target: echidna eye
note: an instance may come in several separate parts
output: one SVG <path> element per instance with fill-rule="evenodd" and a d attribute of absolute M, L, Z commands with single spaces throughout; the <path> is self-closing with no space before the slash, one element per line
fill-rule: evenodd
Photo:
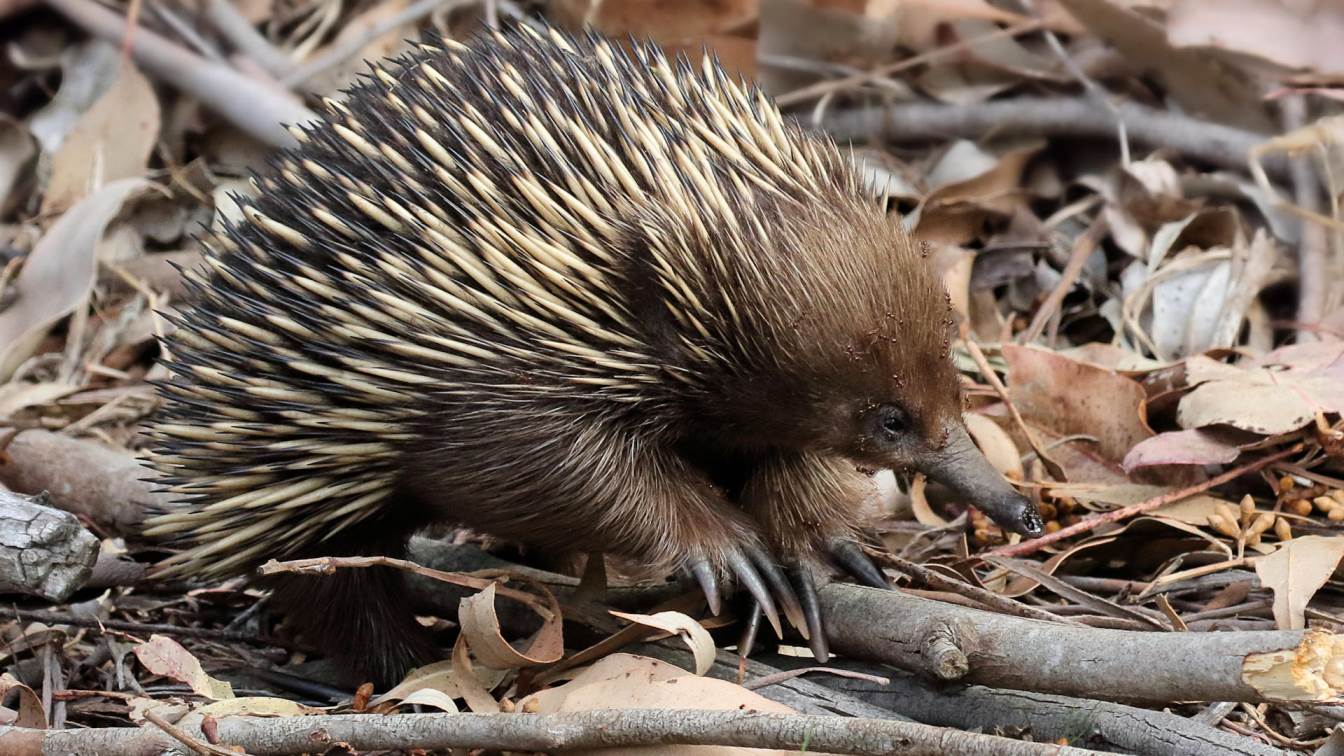
<path fill-rule="evenodd" d="M 900 408 L 893 405 L 885 405 L 880 410 L 880 422 L 882 429 L 888 436 L 894 438 L 908 431 L 908 419 L 906 415 Z"/>

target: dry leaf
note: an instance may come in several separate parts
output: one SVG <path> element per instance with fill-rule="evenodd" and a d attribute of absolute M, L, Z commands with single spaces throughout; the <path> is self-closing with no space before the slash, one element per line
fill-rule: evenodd
<path fill-rule="evenodd" d="M 1118 464 L 1133 446 L 1154 435 L 1145 423 L 1146 391 L 1134 380 L 1091 365 L 1075 361 L 1047 349 L 1004 344 L 1003 353 L 1008 366 L 1007 383 L 1011 397 L 1020 413 L 1035 426 L 1045 427 L 1061 435 L 1080 434 L 1096 438 L 1095 448 L 1105 460 Z"/>
<path fill-rule="evenodd" d="M 0 701 L 7 699 L 12 691 L 18 693 L 18 710 L 13 722 L 7 723 L 16 726 L 37 729 L 47 729 L 47 719 L 42 700 L 33 690 L 9 673 L 0 674 Z"/>
<path fill-rule="evenodd" d="M 1168 12 L 1166 31 L 1171 44 L 1178 47 L 1211 47 L 1256 56 L 1289 68 L 1302 69 L 1325 75 L 1344 74 L 1344 49 L 1338 42 L 1344 35 L 1344 10 L 1337 2 L 1320 0 L 1304 3 L 1291 3 L 1278 0 L 1175 0 Z"/>
<path fill-rule="evenodd" d="M 627 613 L 609 610 L 612 615 L 648 627 L 679 635 L 692 652 L 696 664 L 695 675 L 705 675 L 712 666 L 716 652 L 714 640 L 700 623 L 683 613 L 672 611 L 665 611 L 650 615 Z"/>
<path fill-rule="evenodd" d="M 698 676 L 656 659 L 624 653 L 613 653 L 583 669 L 570 681 L 536 693 L 518 702 L 517 710 L 541 713 L 560 713 L 609 709 L 722 710 L 747 710 L 768 713 L 792 713 L 792 709 L 732 683 L 712 678 Z M 625 750 L 645 756 L 695 756 L 709 753 L 742 756 L 796 755 L 800 751 L 725 747 L 712 749 L 700 746 L 651 746 L 645 748 Z M 568 753 L 598 756 L 610 750 L 595 750 Z"/>
<path fill-rule="evenodd" d="M 286 699 L 260 696 L 250 696 L 227 699 L 213 702 L 194 710 L 194 713 L 219 717 L 237 715 L 246 716 L 277 717 L 301 716 L 318 711 Z"/>
<path fill-rule="evenodd" d="M 1314 421 L 1317 412 L 1344 413 L 1344 342 L 1314 342 L 1281 348 L 1243 367 L 1224 364 L 1202 356 L 1193 357 L 1185 364 L 1189 383 L 1196 386 L 1178 405 L 1177 419 L 1182 427 L 1189 429 L 1222 423 L 1264 435 L 1278 435 L 1296 430 Z"/>
<path fill-rule="evenodd" d="M 27 359 L 53 325 L 84 302 L 94 280 L 98 244 L 107 225 L 131 195 L 149 189 L 150 183 L 138 178 L 129 178 L 106 185 L 64 213 L 43 236 L 29 255 L 15 283 L 18 299 L 12 306 L 0 313 L 0 380 L 7 380 L 20 363 Z"/>
<path fill-rule="evenodd" d="M 0 114 L 0 214 L 6 213 L 10 208 L 13 191 L 31 171 L 31 164 L 37 153 L 37 146 L 32 136 L 22 124 L 5 114 Z"/>
<path fill-rule="evenodd" d="M 134 647 L 135 656 L 148 671 L 188 685 L 197 694 L 213 700 L 234 699 L 231 684 L 213 678 L 206 674 L 197 658 L 171 638 L 155 634 L 149 640 Z"/>
<path fill-rule="evenodd" d="M 553 598 L 549 599 L 553 610 L 524 653 L 516 650 L 502 636 L 494 605 L 496 591 L 493 583 L 483 590 L 460 601 L 459 622 L 472 652 L 483 665 L 496 669 L 511 669 L 549 664 L 561 658 L 563 651 L 561 616 Z"/>
<path fill-rule="evenodd" d="M 1146 466 L 1175 464 L 1182 465 L 1206 465 L 1231 463 L 1239 456 L 1240 447 L 1200 428 L 1162 433 L 1138 443 L 1125 455 L 1122 465 L 1127 473 Z"/>
<path fill-rule="evenodd" d="M 149 157 L 157 140 L 160 122 L 159 106 L 154 92 L 145 76 L 129 61 L 120 61 L 117 66 L 117 77 L 97 101 L 82 115 L 50 159 L 51 175 L 42 207 L 43 214 L 59 213 L 100 187 L 123 178 L 140 177 L 146 173 Z"/>
<path fill-rule="evenodd" d="M 1127 59 L 1155 71 L 1176 100 L 1189 111 L 1216 121 L 1264 133 L 1273 133 L 1277 128 L 1260 105 L 1260 94 L 1256 82 L 1249 76 L 1228 65 L 1221 63 L 1206 51 L 1175 48 L 1168 42 L 1163 28 L 1125 4 L 1111 0 L 1058 0 L 1084 26 L 1117 48 Z"/>
<path fill-rule="evenodd" d="M 1274 594 L 1273 611 L 1277 626 L 1281 629 L 1301 629 L 1305 627 L 1304 610 L 1314 594 L 1333 574 L 1344 554 L 1344 536 L 1313 536 L 1295 538 L 1282 544 L 1275 552 L 1256 561 L 1256 571 L 1263 585 L 1272 589 Z"/>

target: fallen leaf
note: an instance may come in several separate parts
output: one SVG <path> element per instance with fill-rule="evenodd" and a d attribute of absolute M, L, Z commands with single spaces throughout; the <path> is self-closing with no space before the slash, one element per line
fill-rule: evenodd
<path fill-rule="evenodd" d="M 1142 441 L 1132 447 L 1123 460 L 1122 465 L 1127 473 L 1146 466 L 1175 464 L 1184 465 L 1206 465 L 1231 463 L 1240 455 L 1240 447 L 1200 428 L 1162 433 Z"/>
<path fill-rule="evenodd" d="M 1344 49 L 1338 42 L 1344 35 L 1344 9 L 1334 2 L 1285 2 L 1281 0 L 1220 0 L 1216 4 L 1204 0 L 1175 0 L 1167 12 L 1166 36 L 1174 47 L 1216 48 L 1254 56 L 1294 69 L 1302 69 L 1325 75 L 1344 74 Z"/>
<path fill-rule="evenodd" d="M 42 730 L 47 729 L 47 719 L 42 700 L 33 690 L 9 673 L 0 674 L 0 701 L 7 699 L 12 692 L 17 692 L 18 708 L 14 721 L 8 723 L 16 726 Z"/>
<path fill-rule="evenodd" d="M 746 710 L 767 713 L 790 713 L 794 710 L 730 682 L 696 675 L 656 659 L 624 653 L 613 653 L 581 670 L 569 681 L 523 698 L 517 705 L 517 710 L 541 713 L 560 713 L 612 709 L 715 710 Z M 644 756 L 695 756 L 709 751 L 727 756 L 797 756 L 799 749 L 770 749 L 686 746 L 651 746 L 632 751 Z M 609 753 L 611 749 L 593 749 L 571 753 L 595 756 Z"/>
<path fill-rule="evenodd" d="M 145 76 L 130 61 L 118 61 L 117 75 L 105 92 L 83 113 L 52 156 L 50 163 L 50 178 L 42 204 L 43 214 L 58 214 L 100 187 L 123 178 L 140 177 L 146 173 L 149 157 L 157 141 L 160 122 L 160 109 L 154 92 Z"/>
<path fill-rule="evenodd" d="M 85 301 L 94 280 L 99 242 L 108 224 L 132 195 L 150 188 L 150 184 L 141 178 L 129 178 L 108 184 L 87 197 L 63 214 L 42 237 L 29 255 L 13 286 L 19 298 L 0 314 L 0 380 L 7 380 L 18 366 L 29 357 L 53 325 Z"/>
<path fill-rule="evenodd" d="M 1305 608 L 1312 597 L 1335 571 L 1344 553 L 1344 536 L 1313 536 L 1298 537 L 1282 543 L 1277 550 L 1256 562 L 1256 572 L 1264 586 L 1269 587 L 1274 593 L 1273 612 L 1277 626 L 1281 629 L 1301 629 L 1305 627 Z"/>
<path fill-rule="evenodd" d="M 462 599 L 459 606 L 459 622 L 472 652 L 483 665 L 496 669 L 514 669 L 552 663 L 562 657 L 563 651 L 561 616 L 552 596 L 550 600 L 553 610 L 524 652 L 519 652 L 503 638 L 494 605 L 496 591 L 493 583 L 478 593 Z"/>
<path fill-rule="evenodd" d="M 1314 421 L 1317 412 L 1344 413 L 1344 342 L 1312 342 L 1281 348 L 1243 367 L 1221 363 L 1201 355 L 1186 361 L 1188 382 L 1196 388 L 1180 399 L 1176 420 L 1184 429 L 1223 424 L 1265 435 L 1278 435 L 1294 431 Z"/>
<path fill-rule="evenodd" d="M 627 613 L 609 610 L 612 615 L 640 625 L 657 629 L 680 636 L 692 652 L 696 665 L 695 674 L 704 676 L 712 666 L 716 652 L 714 640 L 700 623 L 683 613 L 672 611 L 664 611 L 649 615 Z"/>
<path fill-rule="evenodd" d="M 1096 439 L 1095 447 L 1106 460 L 1119 463 L 1134 445 L 1154 435 L 1145 423 L 1146 392 L 1136 381 L 1104 369 L 1070 359 L 1048 349 L 1005 344 L 1002 352 L 1009 368 L 1006 382 L 1015 405 L 1026 420 L 1062 435 L 1085 435 Z"/>
<path fill-rule="evenodd" d="M 154 634 L 146 642 L 136 645 L 133 650 L 136 657 L 149 672 L 186 684 L 197 694 L 213 700 L 234 699 L 231 684 L 211 677 L 206 673 L 195 656 L 174 640 L 165 636 Z"/>
<path fill-rule="evenodd" d="M 194 710 L 194 713 L 219 717 L 237 715 L 246 716 L 277 717 L 301 716 L 319 711 L 286 699 L 260 696 L 246 696 L 212 702 Z"/>

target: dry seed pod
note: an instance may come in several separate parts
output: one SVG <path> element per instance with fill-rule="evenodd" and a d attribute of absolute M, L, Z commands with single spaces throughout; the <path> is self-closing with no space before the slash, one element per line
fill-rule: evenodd
<path fill-rule="evenodd" d="M 1053 533 L 1062 529 L 1062 526 L 1058 520 L 1050 520 L 1045 523 L 1045 529 L 1046 533 Z"/>
<path fill-rule="evenodd" d="M 1278 482 L 1278 492 L 1281 494 L 1291 491 L 1295 486 L 1295 481 L 1293 477 L 1289 475 L 1283 475 Z"/>
<path fill-rule="evenodd" d="M 1344 506 L 1336 506 L 1327 513 L 1327 519 L 1332 522 L 1337 522 L 1344 521 Z"/>
<path fill-rule="evenodd" d="M 1319 511 L 1328 515 L 1333 510 L 1340 506 L 1339 502 L 1328 496 L 1320 496 L 1313 499 L 1313 503 Z"/>
<path fill-rule="evenodd" d="M 1344 504 L 1344 489 L 1335 489 L 1328 492 L 1328 496 L 1340 504 Z"/>
<path fill-rule="evenodd" d="M 1218 532 L 1226 536 L 1233 538 L 1239 537 L 1241 533 L 1241 529 L 1235 519 L 1230 518 L 1219 512 L 1215 512 L 1208 515 L 1208 524 Z"/>
<path fill-rule="evenodd" d="M 1296 499 L 1285 504 L 1285 508 L 1292 513 L 1301 517 L 1307 517 L 1311 515 L 1313 511 L 1312 503 L 1305 499 Z"/>
<path fill-rule="evenodd" d="M 1240 502 L 1239 506 L 1240 510 L 1240 517 L 1243 524 L 1249 522 L 1251 517 L 1253 517 L 1256 510 L 1254 501 L 1250 495 L 1245 495 Z"/>
<path fill-rule="evenodd" d="M 1236 523 L 1240 521 L 1239 511 L 1228 503 L 1224 502 L 1218 502 L 1215 506 L 1215 512 L 1223 518 L 1232 523 Z"/>
<path fill-rule="evenodd" d="M 1261 534 L 1269 530 L 1275 524 L 1276 518 L 1273 513 L 1265 512 L 1259 514 L 1250 524 L 1247 532 L 1253 537 L 1257 537 Z"/>
<path fill-rule="evenodd" d="M 1286 518 L 1279 517 L 1274 524 L 1274 529 L 1277 537 L 1282 541 L 1291 540 L 1293 534 L 1291 528 L 1290 524 Z"/>

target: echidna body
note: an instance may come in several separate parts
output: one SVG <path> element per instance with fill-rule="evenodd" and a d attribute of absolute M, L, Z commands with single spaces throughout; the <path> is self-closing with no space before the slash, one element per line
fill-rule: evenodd
<path fill-rule="evenodd" d="M 383 65 L 326 110 L 324 122 L 295 130 L 301 146 L 277 155 L 253 199 L 240 199 L 244 218 L 213 237 L 205 270 L 188 273 L 192 300 L 164 347 L 173 378 L 160 387 L 168 405 L 154 425 L 155 464 L 180 504 L 150 522 L 147 532 L 180 549 L 163 571 L 213 577 L 247 573 L 266 560 L 327 554 L 399 554 L 418 527 L 446 521 L 549 550 L 608 552 L 666 570 L 688 569 L 702 581 L 716 611 L 718 580 L 736 577 L 772 615 L 778 605 L 796 622 L 801 594 L 808 635 L 819 636 L 810 580 L 795 568 L 796 594 L 774 565 L 797 567 L 840 552 L 850 566 L 865 468 L 915 468 L 947 483 L 1013 531 L 1034 532 L 1036 513 L 979 455 L 963 430 L 958 383 L 948 355 L 949 306 L 935 276 L 910 240 L 861 187 L 858 171 L 835 146 L 788 123 L 762 93 L 728 78 L 711 59 L 698 68 L 638 43 L 629 54 L 607 40 L 525 31 L 426 47 Z M 391 570 L 348 570 L 320 578 L 287 578 L 277 594 L 355 675 L 387 684 L 431 653 Z"/>

